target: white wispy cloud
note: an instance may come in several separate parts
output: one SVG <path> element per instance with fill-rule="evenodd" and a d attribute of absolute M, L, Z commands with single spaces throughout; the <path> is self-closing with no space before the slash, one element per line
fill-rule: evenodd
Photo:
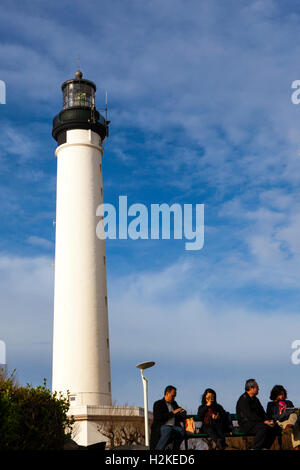
<path fill-rule="evenodd" d="M 33 236 L 28 237 L 27 242 L 32 245 L 39 247 L 43 249 L 53 249 L 53 243 L 50 241 L 41 237 L 36 236 L 32 235 Z"/>

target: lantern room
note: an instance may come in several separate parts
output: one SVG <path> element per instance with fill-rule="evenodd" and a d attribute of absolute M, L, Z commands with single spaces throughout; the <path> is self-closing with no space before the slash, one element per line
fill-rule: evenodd
<path fill-rule="evenodd" d="M 97 133 L 100 136 L 102 143 L 108 135 L 108 126 L 110 122 L 106 120 L 107 108 L 105 106 L 105 117 L 101 115 L 95 106 L 95 99 L 96 85 L 91 81 L 83 78 L 83 73 L 79 70 L 75 74 L 74 78 L 66 81 L 62 84 L 63 100 L 63 106 L 59 114 L 54 117 L 52 134 L 56 141 L 61 145 L 66 142 L 67 135 L 66 134 L 68 130 L 77 129 L 89 129 Z"/>
<path fill-rule="evenodd" d="M 95 99 L 96 85 L 91 81 L 82 78 L 82 73 L 79 69 L 75 74 L 75 78 L 67 81 L 62 84 L 63 98 L 63 108 L 66 109 L 72 107 L 89 107 L 91 108 L 95 106 Z"/>

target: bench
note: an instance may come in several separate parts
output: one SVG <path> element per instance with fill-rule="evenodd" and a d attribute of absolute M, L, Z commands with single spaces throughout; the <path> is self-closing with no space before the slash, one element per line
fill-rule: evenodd
<path fill-rule="evenodd" d="M 237 424 L 237 415 L 235 414 L 231 414 L 231 418 L 233 423 L 234 428 L 232 432 L 228 432 L 224 434 L 226 438 L 227 437 L 233 438 L 236 437 L 250 437 L 254 435 L 244 433 L 239 431 L 237 425 L 235 427 L 235 423 Z M 187 451 L 188 447 L 188 440 L 191 439 L 204 439 L 209 438 L 208 434 L 203 433 L 199 432 L 193 433 L 188 432 L 185 436 L 185 448 Z M 195 424 L 200 422 L 198 415 L 186 415 L 186 418 L 193 418 L 195 422 Z M 277 437 L 278 439 L 279 448 L 281 449 L 282 447 L 282 437 L 280 433 Z"/>

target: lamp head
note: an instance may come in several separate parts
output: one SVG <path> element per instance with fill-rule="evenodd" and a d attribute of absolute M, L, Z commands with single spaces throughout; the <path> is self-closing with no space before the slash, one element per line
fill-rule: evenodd
<path fill-rule="evenodd" d="M 140 370 L 144 370 L 151 367 L 155 365 L 155 362 L 151 361 L 147 362 L 144 362 L 136 365 L 136 367 L 140 369 Z"/>

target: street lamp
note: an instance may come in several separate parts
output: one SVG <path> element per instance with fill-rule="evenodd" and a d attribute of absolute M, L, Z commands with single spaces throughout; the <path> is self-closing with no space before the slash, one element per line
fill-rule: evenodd
<path fill-rule="evenodd" d="M 149 432 L 148 411 L 148 381 L 144 376 L 142 371 L 146 369 L 154 366 L 156 362 L 150 361 L 148 362 L 144 362 L 137 365 L 136 367 L 140 369 L 143 386 L 144 396 L 144 409 L 145 429 L 145 446 L 149 447 Z"/>

